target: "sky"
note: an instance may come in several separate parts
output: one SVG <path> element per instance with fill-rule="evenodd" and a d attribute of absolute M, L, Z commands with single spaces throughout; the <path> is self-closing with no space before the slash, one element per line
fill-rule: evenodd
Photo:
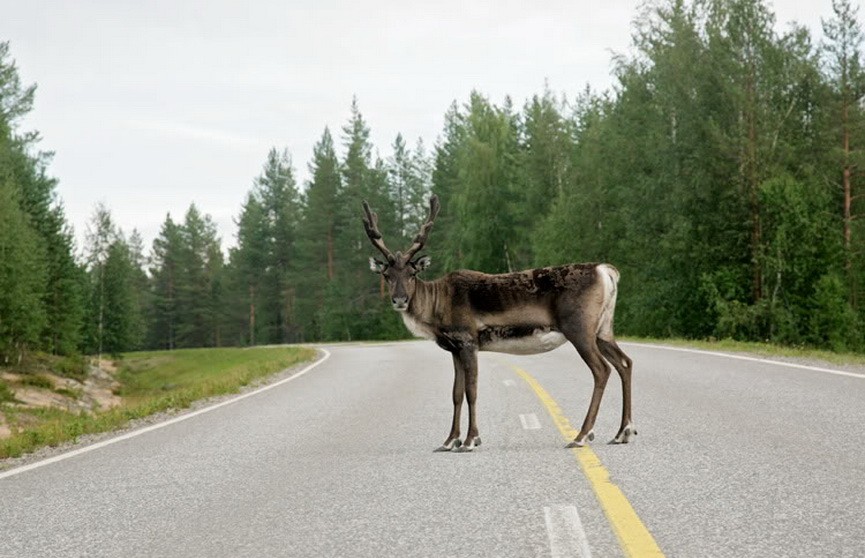
<path fill-rule="evenodd" d="M 599 92 L 613 87 L 612 55 L 630 53 L 632 22 L 642 2 L 635 0 L 456 1 L 280 0 L 248 1 L 124 0 L 0 0 L 0 41 L 8 41 L 23 84 L 38 84 L 34 109 L 22 122 L 21 129 L 41 132 L 40 149 L 56 152 L 48 172 L 59 180 L 57 193 L 80 246 L 97 203 L 103 203 L 126 234 L 137 228 L 148 249 L 168 213 L 179 222 L 192 202 L 216 221 L 225 248 L 235 244 L 235 219 L 271 148 L 288 149 L 301 187 L 309 177 L 307 165 L 326 125 L 339 138 L 354 96 L 371 130 L 371 139 L 381 158 L 387 158 L 398 132 L 412 145 L 420 138 L 431 149 L 442 130 L 444 113 L 453 101 L 465 102 L 474 89 L 500 104 L 508 94 L 518 107 L 545 88 L 572 98 L 588 86 Z M 820 18 L 831 15 L 831 0 L 776 0 L 772 3 L 780 30 L 795 20 L 819 36 Z"/>

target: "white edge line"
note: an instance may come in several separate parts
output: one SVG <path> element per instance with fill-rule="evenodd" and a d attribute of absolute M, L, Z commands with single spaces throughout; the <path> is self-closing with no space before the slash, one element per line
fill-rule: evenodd
<path fill-rule="evenodd" d="M 295 374 L 257 389 L 220 402 L 173 418 L 162 422 L 139 429 L 46 459 L 5 471 L 0 472 L 0 480 L 86 453 L 162 428 L 175 424 L 256 395 L 297 379 L 325 361 L 330 357 L 330 352 L 323 348 L 318 348 L 325 356 Z"/>
<path fill-rule="evenodd" d="M 665 345 L 660 345 L 623 341 L 622 344 L 648 348 L 653 348 L 674 351 L 706 355 L 715 356 L 774 365 L 792 368 L 819 372 L 861 379 L 865 379 L 865 374 L 861 374 L 839 370 L 824 368 L 781 361 L 732 354 L 721 352 L 676 347 Z"/>

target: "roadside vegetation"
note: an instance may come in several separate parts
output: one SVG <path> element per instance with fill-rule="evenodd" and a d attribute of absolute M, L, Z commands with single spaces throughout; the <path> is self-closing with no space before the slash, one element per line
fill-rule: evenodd
<path fill-rule="evenodd" d="M 314 358 L 314 349 L 295 347 L 258 347 L 252 348 L 190 349 L 186 350 L 128 353 L 114 360 L 105 360 L 100 367 L 84 364 L 85 371 L 72 374 L 84 381 L 55 373 L 63 366 L 57 366 L 52 373 L 45 369 L 53 364 L 50 357 L 39 357 L 41 364 L 36 368 L 29 361 L 18 367 L 0 367 L 0 458 L 16 457 L 44 446 L 54 446 L 76 440 L 79 436 L 120 429 L 131 421 L 164 411 L 184 409 L 200 399 L 237 392 L 241 388 L 282 370 Z"/>
<path fill-rule="evenodd" d="M 865 355 L 859 352 L 835 351 L 804 346 L 781 345 L 765 342 L 741 341 L 730 339 L 714 339 L 700 340 L 677 338 L 658 339 L 627 336 L 619 336 L 619 341 L 673 346 L 711 351 L 734 353 L 744 353 L 765 358 L 790 359 L 810 364 L 821 363 L 830 366 L 865 366 Z"/>

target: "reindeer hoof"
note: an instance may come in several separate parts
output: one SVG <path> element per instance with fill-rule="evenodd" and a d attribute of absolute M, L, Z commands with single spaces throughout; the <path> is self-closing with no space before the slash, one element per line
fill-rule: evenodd
<path fill-rule="evenodd" d="M 452 440 L 446 441 L 443 445 L 438 448 L 433 451 L 435 452 L 449 452 L 455 449 L 459 449 L 462 443 L 459 439 L 454 439 Z"/>
<path fill-rule="evenodd" d="M 594 433 L 595 432 L 591 431 L 581 439 L 579 435 L 571 442 L 565 448 L 577 448 L 584 447 L 587 441 L 593 441 L 595 437 Z"/>
<path fill-rule="evenodd" d="M 471 452 L 476 447 L 481 445 L 481 441 L 479 437 L 475 437 L 473 438 L 467 438 L 465 442 L 461 446 L 456 449 L 457 452 Z"/>
<path fill-rule="evenodd" d="M 637 435 L 637 432 L 633 424 L 629 423 L 626 427 L 621 430 L 619 434 L 609 443 L 612 444 L 625 444 L 630 442 L 633 437 Z"/>

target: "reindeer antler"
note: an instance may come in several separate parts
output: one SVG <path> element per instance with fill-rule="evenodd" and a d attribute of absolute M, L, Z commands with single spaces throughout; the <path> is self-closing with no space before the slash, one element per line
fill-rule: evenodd
<path fill-rule="evenodd" d="M 429 214 L 419 233 L 415 237 L 411 246 L 406 253 L 406 258 L 409 262 L 413 256 L 424 246 L 435 219 L 440 209 L 440 204 L 437 195 L 432 195 L 430 199 L 430 205 Z"/>
<path fill-rule="evenodd" d="M 376 213 L 372 211 L 368 203 L 364 200 L 362 203 L 365 215 L 363 220 L 366 233 L 373 245 L 386 257 L 389 264 L 395 263 L 396 259 L 394 255 L 384 244 L 381 233 L 378 228 L 378 217 Z M 420 231 L 414 238 L 413 243 L 402 257 L 408 261 L 424 246 L 435 219 L 440 209 L 440 204 L 436 195 L 430 197 L 430 207 L 428 216 Z"/>
<path fill-rule="evenodd" d="M 395 257 L 383 242 L 382 235 L 378 228 L 378 217 L 376 213 L 371 210 L 368 203 L 364 200 L 362 203 L 365 215 L 363 220 L 365 230 L 372 243 L 385 257 L 390 265 L 395 262 Z"/>

